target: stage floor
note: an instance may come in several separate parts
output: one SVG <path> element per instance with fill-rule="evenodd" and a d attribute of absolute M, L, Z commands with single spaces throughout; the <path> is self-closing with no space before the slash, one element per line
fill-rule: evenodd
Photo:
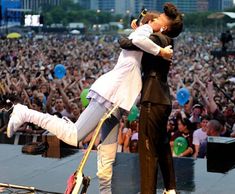
<path fill-rule="evenodd" d="M 30 155 L 22 154 L 21 151 L 22 146 L 5 144 L 0 144 L 0 183 L 4 183 L 27 186 L 32 186 L 38 189 L 50 192 L 62 193 L 65 191 L 67 178 L 73 173 L 80 161 L 83 154 L 81 150 L 80 151 L 76 150 L 74 154 L 60 159 L 42 157 L 41 155 Z M 197 159 L 197 160 L 186 158 L 174 158 L 174 162 L 176 171 L 177 183 L 177 190 L 182 194 L 230 194 L 235 192 L 235 186 L 234 182 L 235 178 L 235 170 L 233 169 L 225 173 L 213 172 L 207 172 L 207 159 Z M 139 191 L 139 182 L 138 155 L 134 154 L 127 154 L 119 153 L 114 167 L 113 186 L 112 184 L 113 194 L 137 194 Z M 84 170 L 84 174 L 91 177 L 91 182 L 87 194 L 98 194 L 98 180 L 96 174 L 96 153 L 94 150 L 90 156 Z M 158 193 L 162 193 L 162 180 L 160 175 L 158 185 Z M 0 189 L 0 193 L 8 193 L 4 191 Z"/>

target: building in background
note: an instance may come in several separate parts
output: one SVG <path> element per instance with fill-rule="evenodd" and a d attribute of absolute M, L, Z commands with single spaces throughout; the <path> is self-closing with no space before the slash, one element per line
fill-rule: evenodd
<path fill-rule="evenodd" d="M 201 12 L 206 11 L 208 11 L 208 0 L 198 0 L 197 3 L 197 11 Z"/>
<path fill-rule="evenodd" d="M 89 9 L 96 10 L 98 13 L 103 11 L 108 12 L 115 14 L 128 15 L 126 16 L 133 17 L 131 16 L 137 17 L 142 9 L 146 8 L 149 10 L 156 10 L 162 12 L 164 3 L 168 2 L 170 0 L 73 0 L 74 3 L 79 3 L 81 7 L 85 9 Z M 0 0 L 0 18 L 1 24 L 7 20 L 9 21 L 20 20 L 18 19 L 22 12 L 22 10 L 30 10 L 35 13 L 41 13 L 42 6 L 55 5 L 59 5 L 62 0 Z M 223 11 L 227 8 L 231 8 L 234 4 L 233 5 L 233 0 L 172 0 L 171 2 L 175 4 L 182 13 L 187 13 L 207 11 Z"/>
<path fill-rule="evenodd" d="M 0 27 L 2 23 L 2 16 L 3 18 L 2 11 L 2 2 L 0 0 Z"/>
<path fill-rule="evenodd" d="M 99 9 L 98 2 L 98 0 L 73 0 L 74 3 L 79 3 L 81 7 L 85 8 L 83 9 L 87 9 L 98 10 Z"/>
<path fill-rule="evenodd" d="M 225 9 L 233 7 L 233 0 L 223 0 L 222 6 L 221 10 L 225 10 Z"/>
<path fill-rule="evenodd" d="M 19 0 L 21 1 L 22 9 L 29 9 L 33 11 L 33 12 L 40 13 L 41 11 L 42 6 L 55 5 L 59 5 L 61 2 L 61 0 Z"/>
<path fill-rule="evenodd" d="M 115 14 L 126 14 L 127 12 L 132 15 L 136 16 L 139 14 L 143 7 L 147 8 L 149 10 L 153 10 L 162 11 L 163 5 L 163 4 L 167 2 L 171 2 L 175 4 L 181 12 L 185 13 L 189 13 L 201 11 L 222 11 L 227 8 L 231 8 L 233 5 L 233 0 L 170 0 L 172 1 L 166 0 L 85 0 L 74 0 L 74 2 L 78 2 L 83 7 L 89 9 L 112 12 Z"/>
<path fill-rule="evenodd" d="M 135 14 L 135 0 L 128 0 L 118 1 L 116 0 L 115 3 L 115 9 L 114 13 L 125 15 L 130 15 L 130 16 Z"/>
<path fill-rule="evenodd" d="M 40 13 L 41 11 L 42 6 L 55 5 L 59 5 L 61 2 L 61 0 L 0 0 L 0 18 L 1 22 L 0 24 L 3 25 L 12 23 L 16 22 L 17 23 L 21 22 L 22 18 L 22 13 L 25 12 L 29 12 Z"/>
<path fill-rule="evenodd" d="M 138 9 L 139 11 L 144 8 L 146 8 L 148 10 L 156 10 L 157 6 L 157 2 L 159 1 L 155 0 L 142 0 L 140 1 L 136 1 L 136 3 L 139 3 L 139 7 L 137 7 L 137 11 Z"/>
<path fill-rule="evenodd" d="M 178 9 L 183 13 L 189 13 L 197 11 L 197 9 L 198 5 L 197 5 L 199 0 L 174 0 L 170 1 L 166 0 L 154 0 L 157 1 L 156 11 L 157 10 L 162 12 L 163 10 L 163 6 L 166 2 L 170 2 L 177 6 Z"/>
<path fill-rule="evenodd" d="M 0 10 L 1 8 L 0 15 L 1 25 L 6 24 L 4 23 L 9 23 L 20 22 L 21 14 L 20 10 L 21 8 L 21 1 L 19 0 L 0 0 Z"/>
<path fill-rule="evenodd" d="M 224 9 L 231 8 L 233 5 L 233 0 L 208 0 L 209 4 L 209 11 L 223 11 Z"/>
<path fill-rule="evenodd" d="M 98 6 L 99 10 L 109 12 L 114 9 L 115 9 L 115 0 L 98 0 Z"/>
<path fill-rule="evenodd" d="M 98 1 L 98 9 L 102 11 L 107 11 L 114 10 L 115 15 L 116 14 L 127 14 L 127 13 L 131 15 L 137 16 L 143 8 L 147 8 L 148 10 L 152 10 L 163 11 L 163 4 L 167 2 L 169 2 L 169 0 L 95 0 Z M 188 13 L 197 11 L 198 7 L 198 1 L 203 1 L 203 0 L 172 0 L 171 2 L 175 4 L 179 9 L 181 12 Z M 204 1 L 208 1 L 209 0 L 205 0 Z"/>

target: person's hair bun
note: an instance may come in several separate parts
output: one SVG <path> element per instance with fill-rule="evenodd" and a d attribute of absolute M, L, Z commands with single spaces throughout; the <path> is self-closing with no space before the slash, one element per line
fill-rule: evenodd
<path fill-rule="evenodd" d="M 164 13 L 169 17 L 172 19 L 176 18 L 178 14 L 177 8 L 171 3 L 165 3 L 164 6 Z"/>

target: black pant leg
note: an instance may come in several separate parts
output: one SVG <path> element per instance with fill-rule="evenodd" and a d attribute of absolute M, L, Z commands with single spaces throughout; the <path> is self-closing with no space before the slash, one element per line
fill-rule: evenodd
<path fill-rule="evenodd" d="M 171 152 L 168 138 L 166 129 L 168 117 L 171 111 L 171 106 L 161 105 L 146 103 L 141 106 L 140 121 L 139 144 L 140 167 L 141 173 L 141 194 L 155 194 L 156 192 L 158 166 L 158 162 L 162 171 L 164 182 L 166 188 L 175 188 L 175 177 Z"/>

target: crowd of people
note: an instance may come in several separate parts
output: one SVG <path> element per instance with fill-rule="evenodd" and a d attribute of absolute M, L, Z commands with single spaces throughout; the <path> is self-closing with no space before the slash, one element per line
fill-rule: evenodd
<path fill-rule="evenodd" d="M 19 97 L 17 100 L 30 108 L 62 117 L 66 117 L 75 122 L 85 107 L 82 103 L 80 95 L 83 90 L 90 87 L 93 82 L 99 77 L 113 68 L 116 63 L 119 54 L 121 50 L 118 41 L 119 35 L 114 36 L 104 35 L 99 36 L 93 35 L 86 35 L 79 38 L 72 36 L 51 34 L 43 36 L 41 39 L 25 38 L 17 39 L 8 39 L 0 40 L 1 47 L 0 48 L 0 94 Z M 218 58 L 211 55 L 211 51 L 221 47 L 220 38 L 214 34 L 183 32 L 175 41 L 173 63 L 172 63 L 168 81 L 171 89 L 172 105 L 172 112 L 168 122 L 168 131 L 174 156 L 183 157 L 200 157 L 204 158 L 206 156 L 205 145 L 206 137 L 212 135 L 230 137 L 235 137 L 235 83 L 229 81 L 235 74 L 234 55 Z M 124 152 L 138 152 L 138 117 L 133 121 L 128 121 L 128 113 L 120 120 L 118 141 L 119 145 L 119 151 Z M 181 88 L 187 88 L 190 92 L 190 97 L 187 103 L 183 106 L 179 105 L 176 97 L 177 91 Z M 174 140 L 180 137 L 184 137 L 187 141 L 187 149 L 178 155 L 174 151 Z M 66 68 L 66 76 L 61 79 L 57 79 L 54 74 L 54 67 L 58 64 L 63 64 Z M 43 130 L 31 124 L 25 124 L 20 130 L 29 133 L 41 133 Z M 89 134 L 83 141 L 79 143 L 79 148 L 85 148 L 93 134 Z M 97 140 L 96 145 L 101 141 Z"/>

